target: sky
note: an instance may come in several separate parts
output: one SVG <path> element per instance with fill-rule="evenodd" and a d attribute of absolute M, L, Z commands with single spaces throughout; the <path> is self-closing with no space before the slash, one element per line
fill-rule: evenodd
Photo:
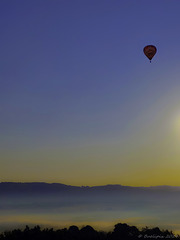
<path fill-rule="evenodd" d="M 75 0 L 15 0 L 0 0 L 0 27 L 1 31 L 0 48 L 0 175 L 0 181 L 31 182 L 55 182 L 79 186 L 84 185 L 95 186 L 93 185 L 119 184 L 133 186 L 171 185 L 180 186 L 180 179 L 179 175 L 180 163 L 180 62 L 179 54 L 180 50 L 179 12 L 180 0 L 120 0 Z M 150 44 L 157 46 L 157 52 L 151 63 L 143 53 L 143 48 Z"/>

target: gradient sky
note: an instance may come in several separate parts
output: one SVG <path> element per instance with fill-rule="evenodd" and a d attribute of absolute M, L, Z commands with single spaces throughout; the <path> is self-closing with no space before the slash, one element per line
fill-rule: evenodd
<path fill-rule="evenodd" d="M 0 0 L 0 27 L 1 31 L 0 48 L 0 181 L 33 181 L 56 182 L 74 185 L 93 185 L 118 184 L 136 186 L 167 185 L 180 185 L 179 171 L 180 167 L 180 40 L 180 0 L 174 0 L 120 0 L 75 0 Z M 157 47 L 157 53 L 150 64 L 148 59 L 143 55 L 143 47 L 151 43 Z"/>

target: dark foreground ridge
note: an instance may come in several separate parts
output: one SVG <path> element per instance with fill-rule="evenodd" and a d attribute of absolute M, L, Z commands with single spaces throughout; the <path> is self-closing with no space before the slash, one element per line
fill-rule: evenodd
<path fill-rule="evenodd" d="M 130 226 L 124 223 L 119 223 L 114 226 L 114 231 L 110 232 L 97 231 L 88 225 L 80 229 L 76 226 L 70 226 L 68 230 L 67 228 L 56 230 L 52 229 L 45 228 L 47 229 L 41 229 L 40 226 L 36 226 L 33 228 L 29 228 L 27 225 L 24 230 L 16 229 L 11 231 L 7 231 L 3 232 L 0 236 L 0 240 L 130 240 L 153 239 L 180 239 L 179 235 L 175 236 L 172 231 L 166 230 L 161 230 L 157 227 L 151 228 L 146 227 L 141 230 L 134 226 Z"/>

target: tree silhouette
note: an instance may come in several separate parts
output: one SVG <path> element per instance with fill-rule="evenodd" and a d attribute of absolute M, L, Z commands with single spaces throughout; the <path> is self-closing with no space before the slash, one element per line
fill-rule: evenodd
<path fill-rule="evenodd" d="M 180 236 L 175 236 L 171 231 L 165 230 L 161 230 L 157 227 L 151 228 L 146 227 L 141 230 L 134 226 L 130 226 L 125 223 L 119 223 L 114 226 L 114 230 L 111 232 L 107 232 L 97 231 L 92 227 L 88 225 L 80 229 L 76 226 L 70 226 L 68 230 L 67 228 L 55 230 L 52 228 L 41 229 L 38 225 L 33 228 L 29 228 L 27 225 L 24 230 L 16 229 L 10 231 L 6 231 L 0 234 L 0 240 L 133 240 L 152 239 L 176 239 L 180 240 Z"/>
<path fill-rule="evenodd" d="M 116 223 L 114 230 L 111 235 L 111 238 L 112 240 L 121 239 L 121 238 L 125 240 L 128 239 L 137 239 L 140 234 L 139 230 L 134 226 L 130 226 L 124 223 L 122 224 L 123 223 L 118 223 L 117 225 Z"/>

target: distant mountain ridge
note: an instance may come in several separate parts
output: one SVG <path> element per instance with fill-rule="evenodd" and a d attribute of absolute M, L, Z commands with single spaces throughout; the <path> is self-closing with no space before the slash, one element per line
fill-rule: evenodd
<path fill-rule="evenodd" d="M 60 183 L 55 183 L 35 182 L 1 182 L 0 185 L 0 194 L 4 194 L 23 193 L 21 194 L 30 193 L 28 194 L 35 193 L 56 193 L 54 194 L 63 193 L 115 193 L 119 193 L 124 192 L 128 193 L 138 192 L 136 193 L 145 192 L 180 192 L 180 186 L 172 186 L 164 185 L 160 186 L 140 187 L 125 186 L 118 184 L 112 184 L 100 186 L 73 186 Z"/>

